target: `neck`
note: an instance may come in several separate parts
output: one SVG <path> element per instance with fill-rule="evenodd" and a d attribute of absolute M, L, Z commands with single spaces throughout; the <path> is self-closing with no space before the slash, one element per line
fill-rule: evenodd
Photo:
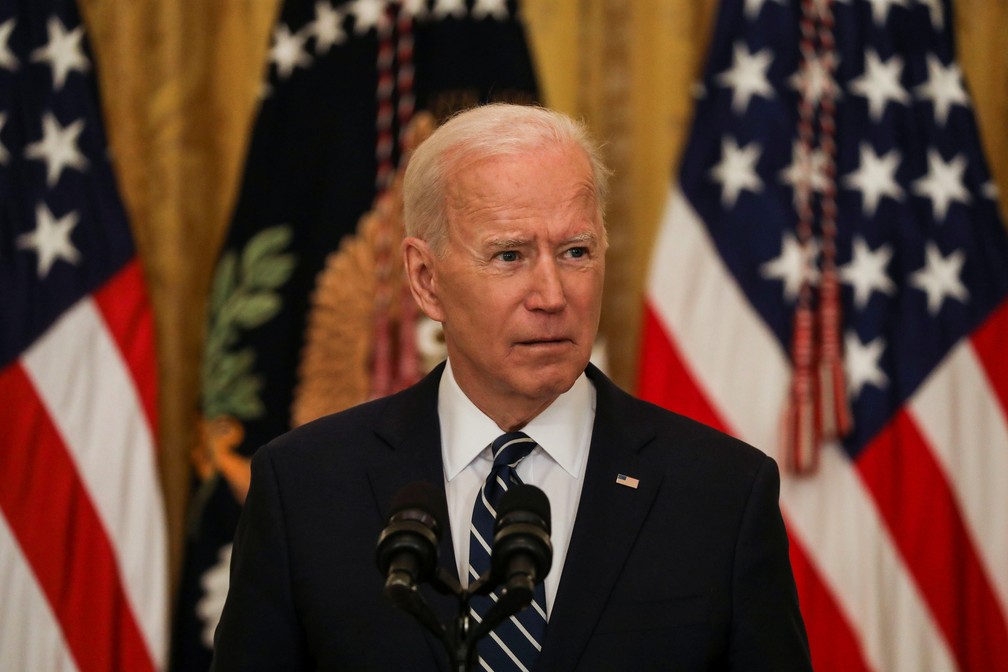
<path fill-rule="evenodd" d="M 507 395 L 496 394 L 494 390 L 489 390 L 484 386 L 468 380 L 453 368 L 454 380 L 466 397 L 485 415 L 489 418 L 504 432 L 519 431 L 546 409 L 559 397 L 559 393 L 544 396 L 528 397 L 515 394 Z"/>
<path fill-rule="evenodd" d="M 555 397 L 546 402 L 530 406 L 510 408 L 504 413 L 498 409 L 492 410 L 473 400 L 474 404 L 496 424 L 503 432 L 514 432 L 522 429 L 550 405 L 555 399 Z"/>

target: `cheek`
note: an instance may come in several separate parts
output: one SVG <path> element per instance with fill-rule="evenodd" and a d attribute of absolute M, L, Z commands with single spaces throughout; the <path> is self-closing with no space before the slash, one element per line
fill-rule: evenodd
<path fill-rule="evenodd" d="M 568 299 L 577 302 L 578 306 L 586 310 L 593 309 L 597 309 L 601 306 L 603 290 L 603 275 L 596 271 L 579 278 L 568 289 Z"/>

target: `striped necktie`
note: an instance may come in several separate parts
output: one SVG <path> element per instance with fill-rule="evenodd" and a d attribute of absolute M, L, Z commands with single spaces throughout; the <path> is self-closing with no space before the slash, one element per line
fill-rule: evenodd
<path fill-rule="evenodd" d="M 471 526 L 469 564 L 470 583 L 489 570 L 496 508 L 510 485 L 522 483 L 514 469 L 538 444 L 522 432 L 503 434 L 491 444 L 494 459 L 493 466 L 475 502 Z M 499 625 L 487 636 L 477 642 L 481 668 L 495 672 L 518 670 L 525 672 L 532 670 L 540 651 L 546 628 L 546 606 L 544 583 L 537 584 L 533 603 Z M 479 623 L 497 597 L 496 591 L 490 596 L 473 596 L 470 602 L 470 616 Z"/>

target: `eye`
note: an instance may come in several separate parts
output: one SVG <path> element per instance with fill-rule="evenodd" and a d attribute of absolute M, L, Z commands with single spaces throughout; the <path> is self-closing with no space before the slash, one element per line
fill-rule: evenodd
<path fill-rule="evenodd" d="M 567 252 L 571 258 L 579 259 L 585 257 L 588 253 L 588 247 L 575 247 L 568 250 Z"/>
<path fill-rule="evenodd" d="M 518 260 L 518 252 L 511 250 L 498 253 L 497 257 L 502 261 L 507 262 L 513 262 Z"/>

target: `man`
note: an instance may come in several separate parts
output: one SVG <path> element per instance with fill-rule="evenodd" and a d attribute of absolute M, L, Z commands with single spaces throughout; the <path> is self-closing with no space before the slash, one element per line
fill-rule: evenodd
<path fill-rule="evenodd" d="M 583 127 L 563 115 L 537 108 L 493 104 L 453 117 L 417 149 L 406 172 L 404 261 L 411 290 L 422 311 L 443 325 L 449 361 L 409 390 L 313 422 L 270 443 L 254 457 L 252 484 L 235 540 L 230 592 L 216 637 L 216 669 L 447 670 L 447 657 L 432 635 L 382 599 L 383 577 L 374 569 L 374 546 L 393 496 L 404 485 L 421 479 L 446 487 L 451 533 L 442 540 L 440 562 L 465 583 L 481 573 L 480 523 L 497 473 L 502 488 L 518 480 L 542 487 L 552 503 L 553 564 L 538 602 L 480 643 L 481 669 L 594 670 L 803 670 L 811 668 L 777 500 L 779 479 L 775 463 L 759 451 L 697 423 L 631 398 L 588 363 L 599 320 L 607 244 L 603 217 L 606 171 Z M 454 616 L 454 600 L 427 594 L 444 623 Z M 525 446 L 514 458 L 494 460 L 501 434 L 507 437 L 501 453 Z"/>

